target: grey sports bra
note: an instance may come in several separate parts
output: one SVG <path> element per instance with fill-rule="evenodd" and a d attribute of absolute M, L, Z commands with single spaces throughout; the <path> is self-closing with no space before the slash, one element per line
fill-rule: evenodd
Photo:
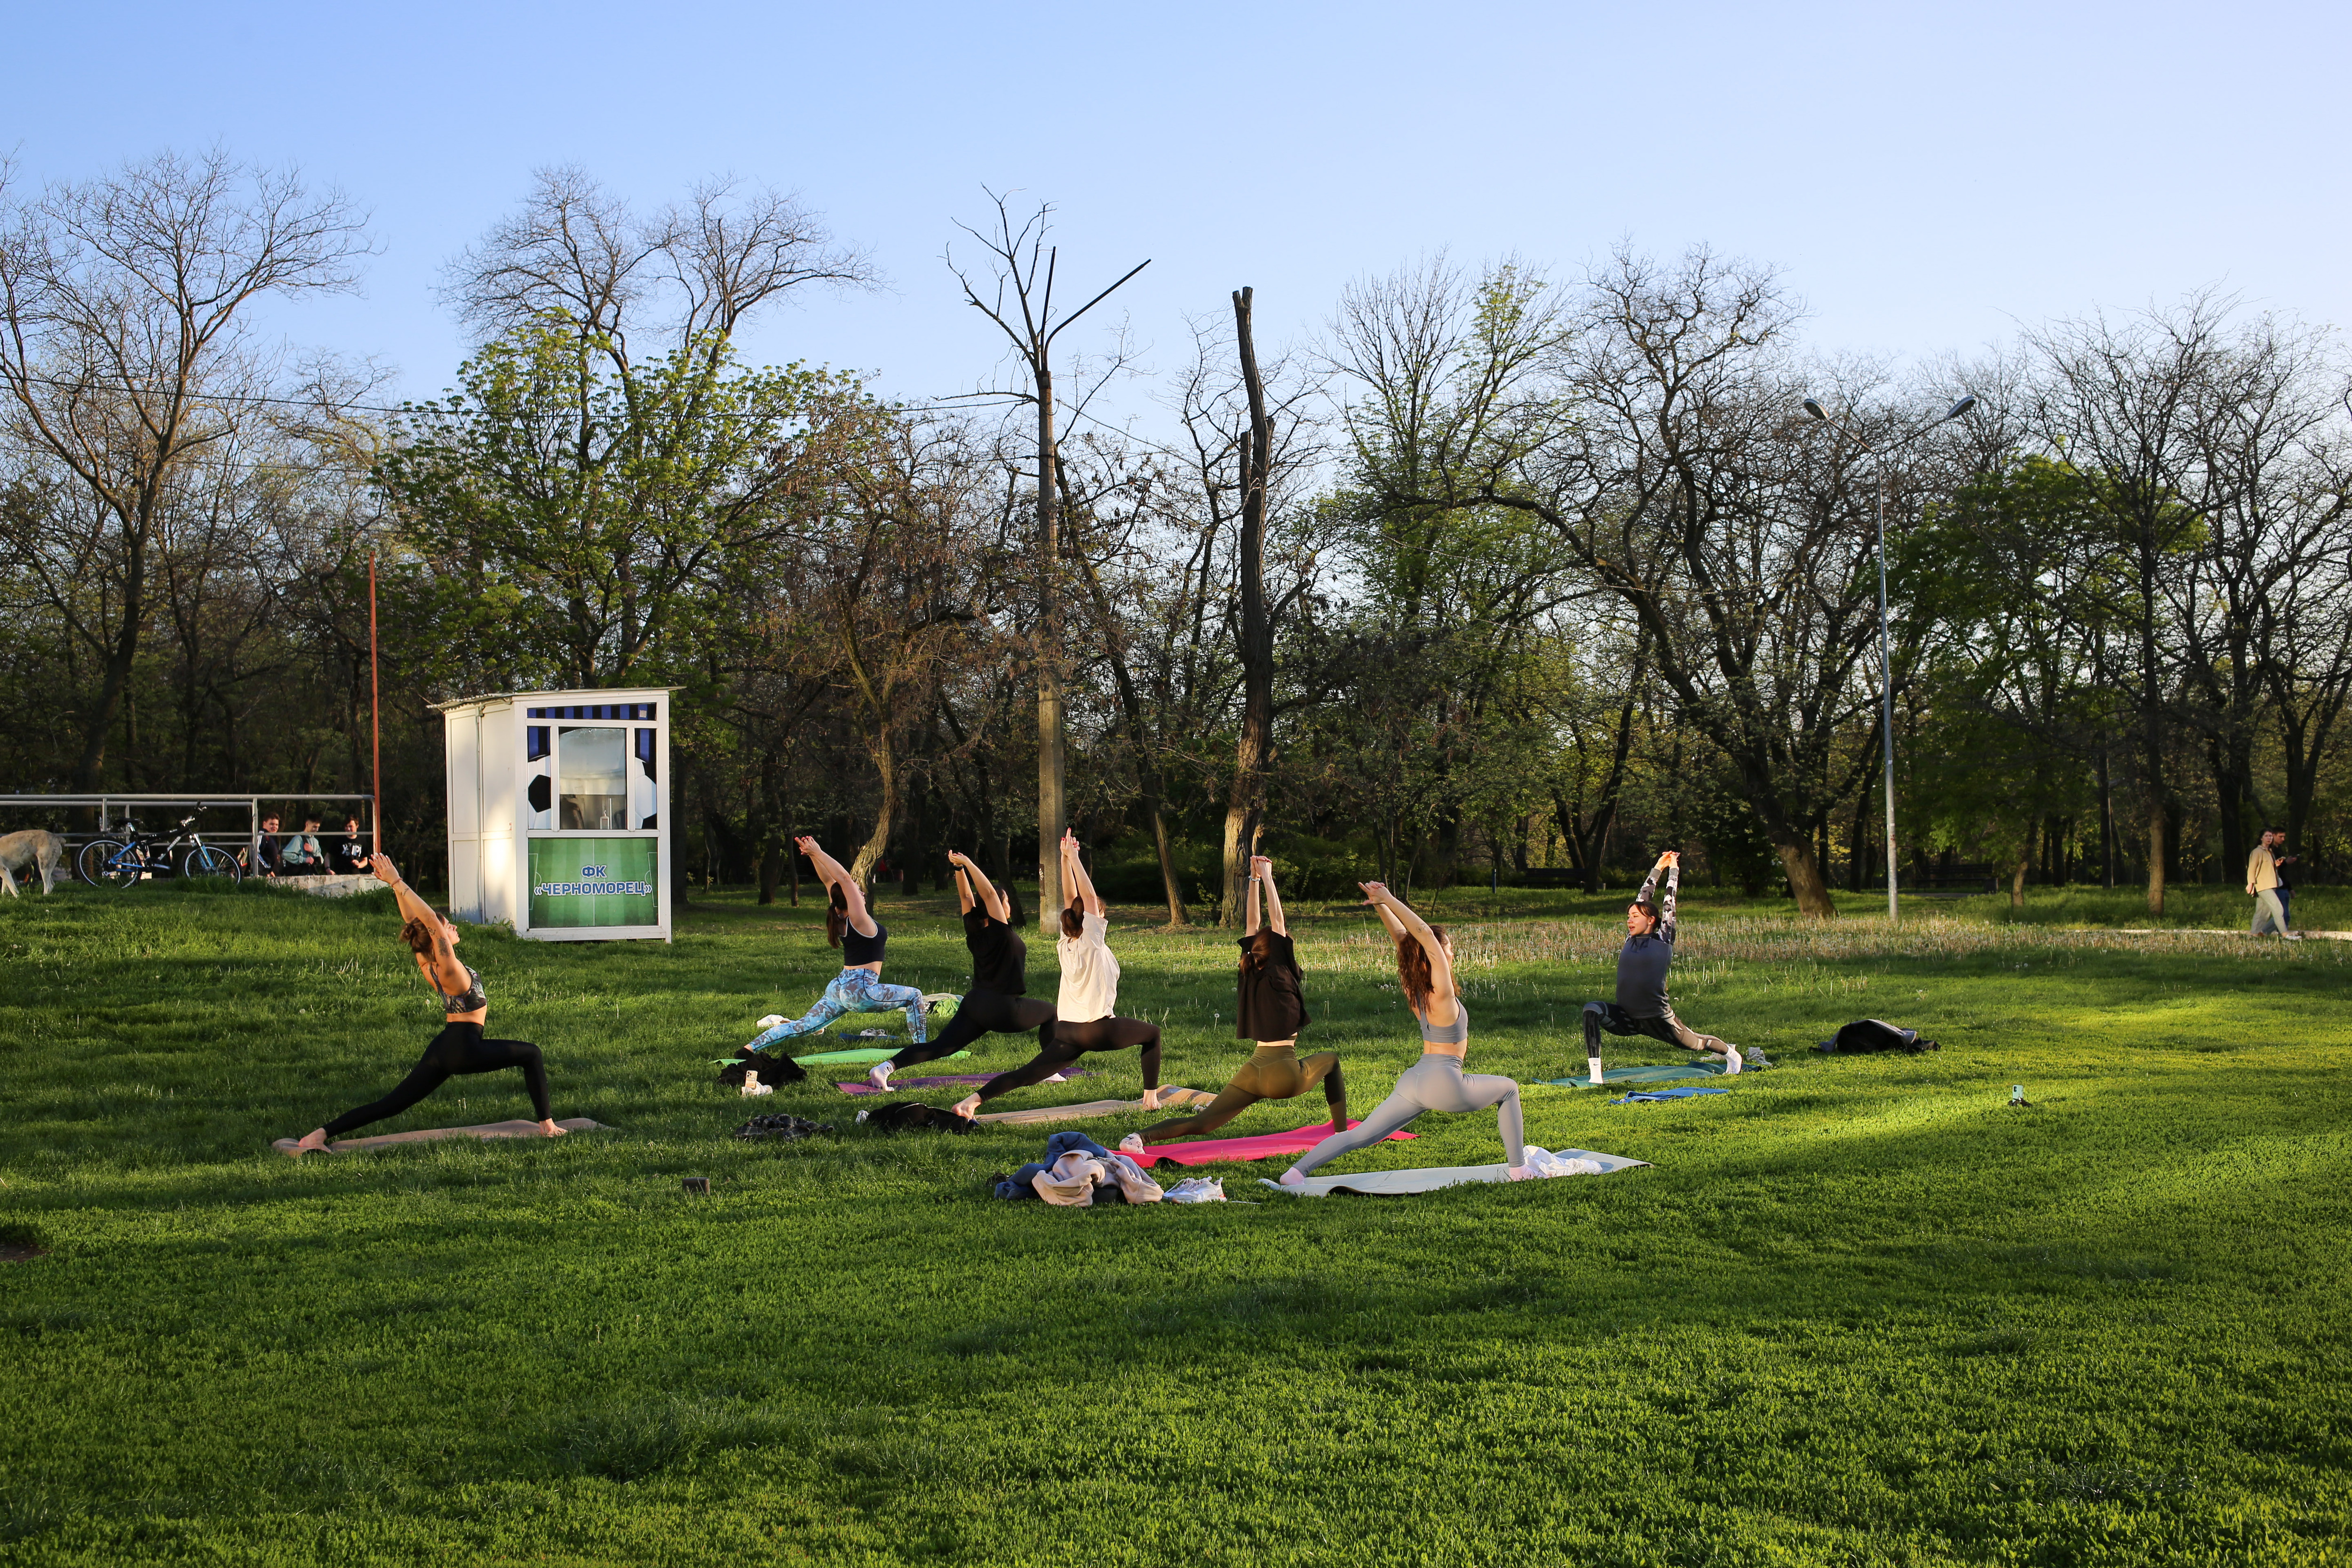
<path fill-rule="evenodd" d="M 440 992 L 437 982 L 428 976 L 428 982 L 444 1002 L 446 1016 L 484 1009 L 487 1004 L 486 990 L 477 972 L 467 966 L 468 984 L 466 991 L 454 994 Z"/>
<path fill-rule="evenodd" d="M 1457 1017 L 1454 1024 L 1433 1029 L 1424 1014 L 1415 1014 L 1421 1027 L 1422 1037 L 1425 1045 L 1462 1045 L 1466 1043 L 1468 1025 L 1466 1008 L 1456 996 Z"/>

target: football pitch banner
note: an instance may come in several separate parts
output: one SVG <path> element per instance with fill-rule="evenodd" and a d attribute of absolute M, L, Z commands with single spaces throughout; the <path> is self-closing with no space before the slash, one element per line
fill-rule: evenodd
<path fill-rule="evenodd" d="M 529 923 L 534 929 L 625 927 L 654 927 L 660 922 L 657 886 L 658 839 L 651 837 L 534 837 L 529 841 Z"/>

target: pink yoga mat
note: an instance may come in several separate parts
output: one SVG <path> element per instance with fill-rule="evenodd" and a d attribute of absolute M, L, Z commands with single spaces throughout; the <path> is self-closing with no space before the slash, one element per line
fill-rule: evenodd
<path fill-rule="evenodd" d="M 1288 1131 L 1234 1139 L 1177 1142 L 1146 1146 L 1142 1163 L 1149 1167 L 1163 1160 L 1188 1166 L 1220 1162 L 1255 1161 L 1307 1152 L 1330 1134 L 1330 1123 L 1327 1121 Z M 1384 1141 L 1411 1141 L 1418 1135 L 1400 1130 Z M 1349 1122 L 1350 1129 L 1360 1125 L 1360 1120 Z"/>
<path fill-rule="evenodd" d="M 910 1089 L 966 1086 L 978 1087 L 990 1081 L 996 1074 L 972 1074 L 919 1078 L 893 1078 L 889 1090 L 877 1090 L 868 1080 L 835 1081 L 836 1089 L 845 1094 L 856 1096 Z M 1061 1075 L 1066 1079 L 1076 1079 L 1101 1075 L 1090 1070 L 1066 1071 Z"/>

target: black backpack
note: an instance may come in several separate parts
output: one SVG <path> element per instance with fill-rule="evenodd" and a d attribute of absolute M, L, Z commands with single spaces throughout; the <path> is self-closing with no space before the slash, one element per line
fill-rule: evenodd
<path fill-rule="evenodd" d="M 743 1058 L 721 1068 L 718 1076 L 719 1085 L 740 1088 L 747 1071 L 758 1071 L 762 1085 L 780 1085 L 803 1081 L 808 1077 L 807 1070 L 789 1058 L 753 1051 L 745 1053 Z"/>
<path fill-rule="evenodd" d="M 1901 1027 L 1874 1018 L 1853 1022 L 1842 1027 L 1833 1039 L 1821 1042 L 1814 1048 L 1819 1052 L 1835 1054 L 1857 1054 L 1898 1050 L 1914 1055 L 1941 1049 L 1937 1042 L 1921 1037 L 1918 1031 Z"/>

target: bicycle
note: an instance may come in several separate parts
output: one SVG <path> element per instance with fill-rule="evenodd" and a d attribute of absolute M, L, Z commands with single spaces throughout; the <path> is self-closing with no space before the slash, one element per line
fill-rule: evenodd
<path fill-rule="evenodd" d="M 99 837 L 84 845 L 76 858 L 76 868 L 82 879 L 94 886 L 110 885 L 122 889 L 159 875 L 226 879 L 232 886 L 241 881 L 245 868 L 237 857 L 218 846 L 206 844 L 192 828 L 197 817 L 193 815 L 182 819 L 169 837 L 140 832 L 134 821 L 125 818 L 123 837 Z"/>

